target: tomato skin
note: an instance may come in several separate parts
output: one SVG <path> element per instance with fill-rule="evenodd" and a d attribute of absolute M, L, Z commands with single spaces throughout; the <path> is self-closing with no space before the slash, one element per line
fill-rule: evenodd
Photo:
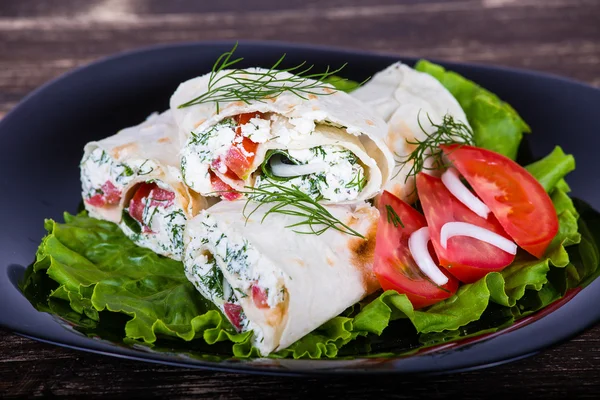
<path fill-rule="evenodd" d="M 253 301 L 256 306 L 257 307 L 262 309 L 269 308 L 269 306 L 267 302 L 267 295 L 265 290 L 261 288 L 256 285 L 252 285 L 252 295 Z"/>
<path fill-rule="evenodd" d="M 395 290 L 399 293 L 406 294 L 415 309 L 426 307 L 449 297 L 455 293 L 458 287 L 458 282 L 454 277 L 442 270 L 448 278 L 448 282 L 440 288 L 436 285 L 423 274 L 413 259 L 408 246 L 408 239 L 413 232 L 427 225 L 424 216 L 388 191 L 384 191 L 379 201 L 378 205 L 380 216 L 376 237 L 375 259 L 373 270 L 384 290 Z M 388 210 L 386 206 L 392 207 L 404 226 L 388 221 Z"/>
<path fill-rule="evenodd" d="M 211 182 L 212 187 L 214 188 L 216 192 L 221 192 L 220 194 L 225 200 L 232 201 L 237 199 L 243 196 L 226 183 L 221 180 L 213 171 L 209 171 Z"/>
<path fill-rule="evenodd" d="M 445 145 L 440 147 L 455 167 L 473 188 L 476 193 L 491 210 L 510 237 L 522 248 L 531 254 L 539 258 L 543 256 L 551 242 L 558 232 L 559 227 L 558 218 L 551 199 L 542 186 L 527 170 L 512 160 L 502 155 L 485 149 L 463 145 Z"/>
<path fill-rule="evenodd" d="M 227 317 L 234 327 L 239 331 L 241 330 L 241 320 L 242 306 L 227 302 L 224 305 L 224 311 Z"/>
<path fill-rule="evenodd" d="M 482 227 L 510 239 L 495 217 L 491 213 L 486 220 L 480 217 L 455 198 L 445 186 L 441 179 L 420 172 L 417 176 L 416 182 L 420 201 L 428 223 L 431 240 L 441 265 L 450 273 L 464 283 L 471 283 L 477 281 L 489 272 L 501 270 L 513 262 L 515 256 L 485 242 L 473 238 L 462 236 L 456 236 L 449 239 L 445 250 L 440 243 L 440 232 L 443 225 L 448 222 L 465 222 Z"/>

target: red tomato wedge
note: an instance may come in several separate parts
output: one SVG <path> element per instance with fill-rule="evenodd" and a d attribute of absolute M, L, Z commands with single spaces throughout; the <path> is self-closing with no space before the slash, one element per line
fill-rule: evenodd
<path fill-rule="evenodd" d="M 425 217 L 429 226 L 429 232 L 433 246 L 441 264 L 445 268 L 460 281 L 466 283 L 474 282 L 485 276 L 489 272 L 502 270 L 514 260 L 515 256 L 488 243 L 467 236 L 454 236 L 449 239 L 445 250 L 440 243 L 440 231 L 447 222 L 464 222 L 484 228 L 510 239 L 498 221 L 493 215 L 489 215 L 487 219 L 483 219 L 468 208 L 454 197 L 446 187 L 441 179 L 421 172 L 417 176 L 417 189 Z"/>
<path fill-rule="evenodd" d="M 441 179 L 422 173 L 418 173 L 416 181 L 418 194 L 429 228 L 430 236 L 436 253 L 442 266 L 459 280 L 465 283 L 471 283 L 480 279 L 489 272 L 502 270 L 514 260 L 515 256 L 492 245 L 474 238 L 462 236 L 449 237 L 446 250 L 440 244 L 440 231 L 447 222 L 466 222 L 489 230 L 509 239 L 507 234 L 494 216 L 490 214 L 487 219 L 480 217 L 455 198 L 445 186 Z"/>
<path fill-rule="evenodd" d="M 221 192 L 220 195 L 226 200 L 232 201 L 237 199 L 241 197 L 241 194 L 233 189 L 233 188 L 226 183 L 221 180 L 214 172 L 210 171 L 209 172 L 212 186 L 216 192 Z"/>
<path fill-rule="evenodd" d="M 269 308 L 267 300 L 267 294 L 265 290 L 253 284 L 252 289 L 252 296 L 254 304 L 259 308 Z"/>
<path fill-rule="evenodd" d="M 517 244 L 532 255 L 541 258 L 551 242 L 558 232 L 559 226 L 557 215 L 551 199 L 539 182 L 524 168 L 512 160 L 502 155 L 485 149 L 463 145 L 446 145 L 440 146 L 444 153 L 471 186 L 475 192 L 490 209 L 504 229 Z"/>
<path fill-rule="evenodd" d="M 247 137 L 242 137 L 241 125 L 245 125 L 253 118 L 264 118 L 263 114 L 259 112 L 253 112 L 238 115 L 234 118 L 238 124 L 236 131 L 236 138 L 238 141 L 241 136 L 242 138 L 241 143 L 233 145 L 229 150 L 225 156 L 224 161 L 228 168 L 230 170 L 240 179 L 245 179 L 254 160 L 258 144 Z"/>
<path fill-rule="evenodd" d="M 426 220 L 419 212 L 389 192 L 384 191 L 378 204 L 380 215 L 376 238 L 374 272 L 384 290 L 395 290 L 400 293 L 406 294 L 415 309 L 421 308 L 436 303 L 449 297 L 455 293 L 458 287 L 458 281 L 449 274 L 442 270 L 449 280 L 444 286 L 440 287 L 433 283 L 420 269 L 415 262 L 408 247 L 408 241 L 411 234 L 415 231 L 426 226 Z M 397 221 L 395 225 L 392 219 L 394 216 L 389 207 L 394 211 L 402 224 Z"/>

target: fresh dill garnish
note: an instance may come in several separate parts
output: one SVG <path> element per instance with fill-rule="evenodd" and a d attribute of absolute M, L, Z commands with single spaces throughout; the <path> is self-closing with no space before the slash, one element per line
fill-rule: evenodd
<path fill-rule="evenodd" d="M 251 71 L 233 67 L 244 59 L 240 58 L 231 59 L 237 47 L 237 42 L 231 50 L 222 54 L 215 62 L 209 76 L 207 91 L 201 95 L 179 105 L 178 108 L 183 108 L 199 104 L 214 102 L 219 114 L 219 103 L 224 102 L 242 101 L 249 105 L 251 101 L 263 102 L 268 99 L 273 99 L 285 92 L 289 92 L 307 101 L 309 95 L 325 95 L 330 93 L 325 93 L 322 89 L 331 88 L 330 84 L 323 81 L 341 71 L 347 64 L 343 64 L 339 69 L 331 70 L 328 66 L 323 73 L 310 73 L 315 65 L 308 66 L 303 62 L 293 67 L 278 69 L 284 60 L 286 54 L 282 55 L 271 67 L 263 71 Z M 291 76 L 282 76 L 282 72 L 291 74 Z M 331 93 L 335 92 L 333 88 Z"/>
<path fill-rule="evenodd" d="M 400 218 L 391 205 L 387 204 L 389 205 L 384 206 L 386 207 L 387 215 L 387 221 L 388 223 L 392 223 L 396 229 L 399 225 L 403 228 L 405 227 Z"/>
<path fill-rule="evenodd" d="M 255 187 L 245 186 L 246 191 L 240 192 L 248 197 L 242 213 L 247 220 L 262 206 L 266 205 L 270 207 L 263 217 L 261 223 L 265 220 L 268 215 L 274 213 L 293 216 L 302 218 L 300 221 L 286 226 L 286 228 L 292 228 L 296 233 L 303 234 L 311 234 L 320 235 L 328 229 L 332 228 L 340 232 L 365 239 L 363 235 L 348 226 L 334 216 L 324 207 L 317 202 L 322 199 L 321 195 L 315 200 L 300 190 L 297 186 L 288 187 L 281 185 L 269 180 L 265 180 L 265 183 L 259 187 Z M 247 209 L 254 203 L 257 205 L 247 214 Z M 297 230 L 303 227 L 309 228 L 306 230 Z"/>
<path fill-rule="evenodd" d="M 405 178 L 405 184 L 410 177 L 415 177 L 420 172 L 424 170 L 434 170 L 443 167 L 442 153 L 439 147 L 440 145 L 457 143 L 470 145 L 474 145 L 474 139 L 473 132 L 468 126 L 461 122 L 456 120 L 449 114 L 444 115 L 442 122 L 435 125 L 428 114 L 427 117 L 430 123 L 437 130 L 429 135 L 423 127 L 420 120 L 420 111 L 417 119 L 420 128 L 427 137 L 423 140 L 414 139 L 414 141 L 406 140 L 407 144 L 417 146 L 408 156 L 402 157 L 397 154 L 396 155 L 400 159 L 396 159 L 397 165 L 401 167 L 408 163 L 412 164 Z M 434 161 L 431 168 L 426 166 L 426 161 L 432 158 Z M 399 174 L 401 168 L 399 168 L 393 179 Z"/>

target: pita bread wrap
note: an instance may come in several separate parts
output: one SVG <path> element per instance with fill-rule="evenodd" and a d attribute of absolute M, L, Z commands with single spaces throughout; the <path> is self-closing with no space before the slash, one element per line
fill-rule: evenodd
<path fill-rule="evenodd" d="M 202 212 L 189 222 L 185 234 L 186 247 L 184 261 L 186 275 L 202 295 L 214 303 L 228 318 L 239 331 L 253 331 L 253 343 L 263 355 L 285 348 L 381 287 L 372 271 L 376 231 L 379 215 L 378 210 L 363 202 L 358 205 L 334 205 L 324 206 L 331 214 L 364 237 L 355 236 L 330 228 L 320 235 L 298 233 L 286 226 L 299 222 L 302 217 L 272 213 L 265 216 L 270 207 L 264 204 L 247 219 L 244 215 L 245 201 L 223 201 Z M 246 209 L 254 210 L 253 202 Z"/>
<path fill-rule="evenodd" d="M 113 136 L 86 144 L 80 166 L 80 172 L 84 205 L 90 216 L 119 224 L 124 233 L 140 246 L 149 248 L 160 254 L 180 260 L 183 250 L 183 232 L 187 220 L 209 205 L 206 199 L 190 190 L 183 184 L 179 170 L 178 151 L 180 147 L 177 129 L 170 110 L 160 114 L 156 113 L 149 116 L 147 120 L 138 125 L 123 129 Z"/>
<path fill-rule="evenodd" d="M 384 142 L 387 128 L 384 121 L 360 102 L 346 93 L 334 89 L 331 85 L 283 72 L 256 68 L 243 70 L 226 70 L 198 77 L 181 83 L 170 99 L 170 104 L 182 136 L 181 168 L 184 180 L 191 189 L 204 195 L 218 196 L 218 191 L 229 188 L 241 190 L 246 186 L 258 186 L 270 179 L 289 187 L 293 185 L 325 203 L 347 203 L 373 198 L 389 178 L 394 164 L 393 157 Z M 229 96 L 226 101 L 214 101 L 232 88 L 243 89 L 255 94 Z M 295 85 L 296 88 L 310 86 L 309 92 L 282 90 L 276 88 Z M 276 91 L 258 97 L 255 93 L 268 93 L 259 87 L 266 82 Z M 199 104 L 188 105 L 195 99 L 202 99 Z M 239 82 L 250 87 L 245 89 Z"/>
<path fill-rule="evenodd" d="M 369 105 L 373 111 L 387 122 L 387 133 L 385 137 L 385 143 L 394 154 L 397 161 L 403 161 L 417 147 L 413 144 L 406 143 L 425 139 L 438 129 L 432 125 L 439 125 L 446 115 L 452 116 L 455 122 L 461 123 L 470 128 L 467 118 L 459 103 L 441 83 L 430 75 L 416 70 L 400 62 L 396 62 L 373 76 L 371 80 L 361 87 L 352 92 L 352 96 Z M 415 185 L 413 177 L 407 176 L 412 164 L 398 162 L 392 173 L 392 177 L 383 188 L 404 200 L 409 200 L 413 197 Z M 455 136 L 456 141 L 462 141 L 461 137 Z M 429 159 L 424 166 L 429 167 Z"/>

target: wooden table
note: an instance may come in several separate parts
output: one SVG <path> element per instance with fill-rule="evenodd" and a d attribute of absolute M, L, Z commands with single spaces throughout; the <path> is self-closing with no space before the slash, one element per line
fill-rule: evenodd
<path fill-rule="evenodd" d="M 130 0 L 83 1 L 71 0 L 3 0 L 0 4 L 0 116 L 10 110 L 25 94 L 45 82 L 73 68 L 109 54 L 149 44 L 197 40 L 236 39 L 280 40 L 337 46 L 423 57 L 521 67 L 560 74 L 600 86 L 600 0 L 465 0 L 461 1 L 323 0 L 192 1 Z M 60 395 L 65 396 L 144 396 L 244 398 L 253 396 L 285 398 L 318 394 L 336 397 L 376 398 L 382 396 L 470 399 L 518 393 L 538 397 L 598 397 L 600 393 L 600 325 L 574 339 L 530 358 L 495 368 L 424 379 L 389 376 L 354 379 L 295 379 L 212 372 L 161 366 L 68 350 L 40 343 L 0 330 L 0 396 Z"/>

